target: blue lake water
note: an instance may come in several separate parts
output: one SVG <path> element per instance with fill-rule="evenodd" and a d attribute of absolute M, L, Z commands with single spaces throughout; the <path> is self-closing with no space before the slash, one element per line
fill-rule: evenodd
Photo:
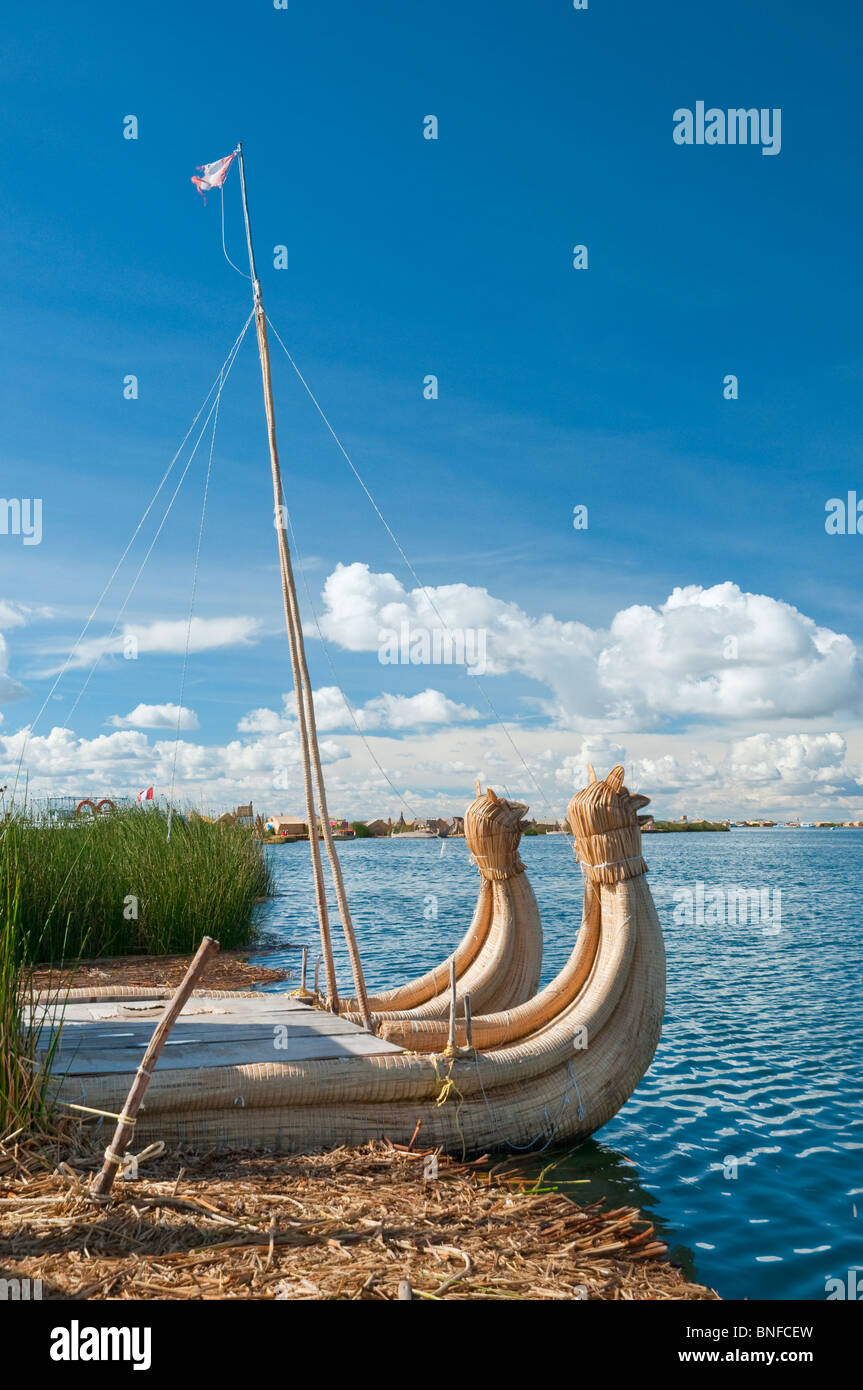
<path fill-rule="evenodd" d="M 651 1218 L 687 1272 L 728 1298 L 825 1298 L 825 1280 L 863 1267 L 863 1043 L 863 831 L 774 830 L 644 836 L 644 848 L 668 953 L 668 1000 L 662 1040 L 650 1071 L 623 1110 L 588 1142 L 569 1152 L 547 1150 L 536 1162 L 537 1171 L 557 1159 L 556 1174 L 580 1202 L 604 1192 L 612 1204 L 637 1203 Z M 370 989 L 390 986 L 435 964 L 460 941 L 472 914 L 478 882 L 464 841 L 395 840 L 342 842 L 339 850 Z M 581 876 L 566 836 L 524 840 L 523 858 L 540 906 L 544 933 L 544 980 L 553 976 L 569 955 L 581 914 Z M 279 895 L 265 906 L 261 927 L 277 942 L 276 960 L 295 969 L 299 945 L 307 943 L 315 960 L 317 931 L 307 843 L 270 849 Z M 717 900 L 715 891 L 739 887 L 769 891 L 765 918 L 741 922 Z M 352 993 L 346 952 L 336 952 L 340 988 Z M 775 889 L 781 889 L 780 922 L 774 919 Z M 692 920 L 686 921 L 686 889 L 693 896 Z M 701 882 L 705 901 L 700 913 L 694 900 Z"/>

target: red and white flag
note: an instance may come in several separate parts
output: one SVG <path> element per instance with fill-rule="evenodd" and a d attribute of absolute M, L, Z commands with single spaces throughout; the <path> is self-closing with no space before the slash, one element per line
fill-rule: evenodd
<path fill-rule="evenodd" d="M 137 800 L 139 804 L 145 801 L 153 801 L 154 797 L 154 787 L 152 786 L 142 791 L 138 795 Z"/>
<path fill-rule="evenodd" d="M 198 166 L 199 174 L 191 177 L 191 181 L 195 184 L 206 202 L 205 193 L 214 188 L 222 188 L 230 166 L 235 156 L 235 152 L 228 156 L 209 164 Z"/>

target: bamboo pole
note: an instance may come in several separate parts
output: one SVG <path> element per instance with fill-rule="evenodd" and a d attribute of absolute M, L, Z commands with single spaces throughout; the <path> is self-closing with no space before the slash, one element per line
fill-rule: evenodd
<path fill-rule="evenodd" d="M 297 652 L 291 596 L 293 578 L 282 505 L 282 486 L 276 439 L 266 326 L 260 283 L 257 277 L 247 199 L 242 145 L 238 144 L 241 190 L 251 275 L 252 275 L 257 336 L 261 363 L 274 496 L 274 515 L 278 540 L 282 593 L 296 701 L 306 813 L 318 919 L 325 973 L 327 1007 L 337 1012 L 339 1003 L 329 919 L 317 831 L 318 815 L 313 792 L 308 728 L 302 692 L 302 673 Z"/>
<path fill-rule="evenodd" d="M 454 956 L 450 961 L 450 987 L 448 1040 L 445 1050 L 445 1056 L 455 1056 L 456 1019 L 456 966 Z"/>
<path fill-rule="evenodd" d="M 340 919 L 351 964 L 356 996 L 364 1026 L 372 1032 L 372 1023 L 361 960 L 346 895 L 341 867 L 332 837 L 318 740 L 313 698 L 285 521 L 286 513 L 277 445 L 267 330 L 260 283 L 256 274 L 246 191 L 243 153 L 241 143 L 238 147 L 243 205 L 253 286 L 255 316 L 263 383 L 274 491 L 274 508 L 279 546 L 283 593 L 293 668 L 299 667 L 299 682 L 295 679 L 298 713 L 303 705 L 307 730 L 306 757 L 310 752 L 322 833 L 333 879 Z M 322 934 L 329 995 L 337 1008 L 337 995 L 327 917 L 327 929 Z M 311 840 L 315 845 L 314 859 L 321 863 L 313 824 L 309 826 Z"/>
<path fill-rule="evenodd" d="M 90 1191 L 93 1196 L 103 1197 L 108 1195 L 126 1149 L 133 1135 L 137 1115 L 142 1103 L 151 1075 L 168 1035 L 209 959 L 219 951 L 219 943 L 209 937 L 204 937 L 186 973 L 153 1033 L 122 1110 L 111 1142 L 106 1150 L 102 1168 L 91 1186 Z"/>

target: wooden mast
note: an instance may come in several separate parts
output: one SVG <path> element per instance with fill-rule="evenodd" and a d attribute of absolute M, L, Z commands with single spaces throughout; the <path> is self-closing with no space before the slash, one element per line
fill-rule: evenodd
<path fill-rule="evenodd" d="M 345 891 L 343 878 L 330 827 L 312 693 L 287 534 L 287 517 L 277 445 L 266 320 L 260 283 L 256 271 L 248 207 L 242 146 L 237 146 L 244 217 L 253 290 L 255 318 L 262 377 L 273 485 L 275 527 L 278 539 L 283 601 L 297 705 L 306 807 L 327 991 L 328 1006 L 338 1012 L 338 996 L 326 899 L 317 833 L 317 819 L 312 784 L 313 771 L 322 832 L 333 877 L 339 913 L 351 962 L 356 998 L 365 1027 L 371 1030 L 372 1025 L 362 967 Z"/>

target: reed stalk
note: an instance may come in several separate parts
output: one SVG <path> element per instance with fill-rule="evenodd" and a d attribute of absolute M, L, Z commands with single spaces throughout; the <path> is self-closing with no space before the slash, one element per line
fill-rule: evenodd
<path fill-rule="evenodd" d="M 37 942 L 28 939 L 22 925 L 21 900 L 21 877 L 17 825 L 7 824 L 0 846 L 0 1141 L 17 1132 L 47 1131 L 50 1123 L 49 1081 L 58 1035 L 54 1036 L 40 1064 L 37 1060 L 37 1045 L 41 1024 L 55 1022 L 60 997 L 58 992 L 37 1006 L 31 957 L 39 954 Z"/>

